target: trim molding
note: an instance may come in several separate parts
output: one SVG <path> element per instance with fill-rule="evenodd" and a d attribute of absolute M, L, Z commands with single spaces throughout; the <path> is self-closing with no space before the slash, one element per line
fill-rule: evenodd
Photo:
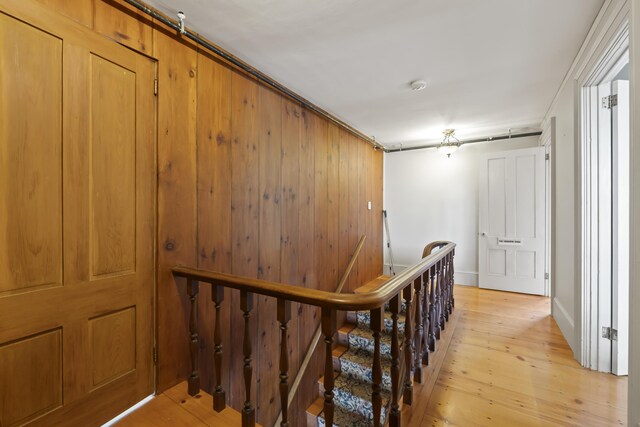
<path fill-rule="evenodd" d="M 455 284 L 458 285 L 473 286 L 478 287 L 478 272 L 474 272 L 458 270 L 455 270 Z M 410 266 L 401 264 L 394 264 L 395 270 L 397 274 L 401 272 Z M 390 265 L 387 261 L 384 264 L 384 274 L 388 274 L 389 272 Z"/>
<path fill-rule="evenodd" d="M 566 309 L 560 302 L 557 298 L 553 298 L 552 303 L 552 315 L 568 343 L 575 355 L 576 352 L 575 345 L 575 336 L 574 321 L 568 313 Z"/>

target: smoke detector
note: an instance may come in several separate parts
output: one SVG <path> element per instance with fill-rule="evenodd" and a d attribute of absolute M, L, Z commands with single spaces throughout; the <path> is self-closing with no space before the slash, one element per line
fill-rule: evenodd
<path fill-rule="evenodd" d="M 427 86 L 427 82 L 423 80 L 415 80 L 410 83 L 410 86 L 413 91 L 420 91 L 426 88 Z"/>

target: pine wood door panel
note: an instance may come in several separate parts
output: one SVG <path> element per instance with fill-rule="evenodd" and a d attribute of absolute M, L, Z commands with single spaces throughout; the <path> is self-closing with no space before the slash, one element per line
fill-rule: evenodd
<path fill-rule="evenodd" d="M 62 182 L 61 176 L 62 80 L 62 42 L 59 38 L 4 15 L 0 15 L 0 83 L 2 90 L 0 119 L 0 194 L 0 295 L 7 292 L 32 290 L 41 287 L 62 285 L 62 209 L 60 197 Z M 38 121 L 32 121 L 31 117 L 38 117 Z M 11 102 L 18 98 L 22 102 Z"/>
<path fill-rule="evenodd" d="M 2 425 L 11 426 L 25 423 L 41 414 L 62 406 L 62 331 L 58 328 L 34 336 L 30 336 L 0 346 L 0 379 L 0 394 L 3 398 Z"/>
<path fill-rule="evenodd" d="M 135 171 L 136 117 L 135 113 L 136 81 L 135 72 L 91 53 L 90 58 L 90 152 L 90 209 L 91 215 L 91 278 L 112 274 L 131 272 L 135 270 Z"/>
<path fill-rule="evenodd" d="M 5 0 L 0 6 L 0 117 L 3 123 L 0 139 L 0 228 L 0 363 L 0 425 L 76 425 L 89 426 L 100 425 L 153 391 L 153 328 L 155 184 L 155 131 L 154 62 L 36 3 Z"/>

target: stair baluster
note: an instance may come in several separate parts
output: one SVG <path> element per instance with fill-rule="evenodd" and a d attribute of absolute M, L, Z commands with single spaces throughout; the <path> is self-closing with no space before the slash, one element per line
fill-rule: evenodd
<path fill-rule="evenodd" d="M 415 316 L 416 328 L 414 341 L 415 345 L 414 360 L 414 380 L 419 383 L 422 383 L 423 379 L 422 360 L 422 343 L 423 327 L 422 304 L 422 297 L 423 289 L 422 276 L 420 276 L 414 280 L 415 294 L 416 299 L 415 308 Z"/>
<path fill-rule="evenodd" d="M 401 308 L 400 295 L 398 294 L 391 299 L 389 308 L 391 312 L 392 324 L 391 351 L 391 371 L 392 395 L 390 415 L 390 427 L 399 427 L 401 424 L 401 413 L 398 405 L 400 385 L 400 359 L 399 348 L 398 315 Z"/>
<path fill-rule="evenodd" d="M 450 270 L 449 268 L 450 276 L 450 305 L 449 310 L 451 314 L 455 305 L 454 294 L 453 290 L 454 288 L 454 261 L 455 251 L 452 251 L 449 256 L 450 258 Z"/>
<path fill-rule="evenodd" d="M 192 279 L 188 279 L 187 288 L 187 292 L 190 299 L 190 315 L 189 320 L 190 344 L 189 348 L 190 352 L 191 364 L 192 369 L 188 381 L 188 394 L 194 396 L 200 392 L 200 381 L 198 367 L 198 340 L 199 342 L 197 319 L 197 300 L 199 292 L 199 282 Z"/>
<path fill-rule="evenodd" d="M 445 263 L 442 259 L 439 264 L 440 264 L 440 270 L 438 279 L 439 301 L 439 329 L 443 332 L 445 329 L 446 325 L 445 310 L 446 312 L 445 289 L 446 285 L 445 280 Z M 438 335 L 438 339 L 440 339 L 440 335 Z"/>
<path fill-rule="evenodd" d="M 333 337 L 336 332 L 336 311 L 328 308 L 323 307 L 321 311 L 321 317 L 322 332 L 325 337 L 325 361 L 324 384 L 324 411 L 325 425 L 329 427 L 333 426 L 334 410 L 334 395 L 333 391 L 334 385 L 334 378 L 332 352 L 334 338 Z"/>
<path fill-rule="evenodd" d="M 405 302 L 405 340 L 404 349 L 406 369 L 403 399 L 405 404 L 412 405 L 413 389 L 413 383 L 412 379 L 413 373 L 413 349 L 412 343 L 414 334 L 413 329 L 413 325 L 411 319 L 412 298 L 413 290 L 413 284 L 411 283 L 403 289 L 403 295 Z"/>
<path fill-rule="evenodd" d="M 448 303 L 449 299 L 448 278 L 449 275 L 447 257 L 445 257 L 442 262 L 443 262 L 443 277 L 442 300 L 442 310 L 441 314 L 442 318 L 442 322 L 445 326 L 448 321 Z M 441 329 L 445 330 L 445 327 Z"/>
<path fill-rule="evenodd" d="M 372 370 L 372 398 L 373 420 L 373 425 L 376 427 L 380 426 L 382 406 L 381 386 L 382 380 L 382 368 L 380 347 L 381 339 L 381 335 L 383 328 L 383 307 L 370 310 L 370 327 L 372 331 L 374 340 L 374 350 Z"/>
<path fill-rule="evenodd" d="M 255 410 L 251 398 L 252 364 L 252 350 L 250 321 L 251 311 L 253 307 L 253 294 L 243 290 L 241 293 L 241 309 L 243 313 L 244 323 L 244 337 L 243 344 L 244 366 L 245 398 L 244 406 L 242 410 L 242 427 L 246 427 L 255 426 Z"/>
<path fill-rule="evenodd" d="M 447 298 L 446 305 L 447 321 L 449 320 L 449 316 L 452 312 L 451 301 L 451 297 L 453 293 L 453 284 L 451 272 L 452 263 L 451 262 L 451 256 L 450 254 L 446 256 L 447 268 L 447 276 L 446 280 L 447 286 Z"/>
<path fill-rule="evenodd" d="M 282 418 L 280 425 L 282 427 L 288 427 L 288 398 L 289 394 L 288 375 L 289 360 L 288 359 L 288 346 L 287 339 L 288 323 L 291 318 L 291 302 L 280 298 L 277 301 L 277 319 L 280 324 L 281 337 L 280 356 L 280 361 L 279 365 L 280 373 L 280 382 L 279 387 L 281 404 Z"/>
<path fill-rule="evenodd" d="M 428 340 L 429 332 L 429 272 L 428 270 L 422 274 L 422 279 L 423 283 L 422 290 L 422 298 L 421 302 L 422 306 L 422 315 L 423 329 L 421 338 L 422 342 L 422 362 L 425 366 L 429 366 L 429 344 Z"/>
<path fill-rule="evenodd" d="M 221 328 L 222 321 L 221 314 L 221 307 L 224 297 L 224 289 L 222 286 L 212 285 L 212 299 L 214 303 L 215 311 L 214 344 L 214 360 L 216 383 L 213 395 L 213 407 L 216 412 L 220 412 L 226 408 L 226 401 L 225 392 L 222 386 L 222 358 L 223 352 Z"/>
<path fill-rule="evenodd" d="M 435 296 L 435 313 L 434 324 L 435 336 L 436 340 L 440 340 L 441 334 L 441 325 L 440 321 L 441 313 L 441 306 L 440 295 L 442 286 L 441 275 L 441 264 L 439 261 L 436 265 L 436 277 L 434 290 Z"/>
<path fill-rule="evenodd" d="M 436 337 L 435 333 L 436 327 L 436 286 L 435 282 L 436 272 L 436 266 L 434 265 L 429 269 L 430 277 L 429 295 L 430 297 L 429 325 L 429 350 L 434 353 L 436 349 Z"/>

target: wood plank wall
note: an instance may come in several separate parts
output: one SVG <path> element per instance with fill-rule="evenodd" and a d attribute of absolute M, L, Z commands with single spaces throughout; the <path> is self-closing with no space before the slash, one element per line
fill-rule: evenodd
<path fill-rule="evenodd" d="M 240 72 L 117 0 L 36 0 L 110 38 L 157 60 L 159 91 L 157 108 L 158 180 L 157 253 L 157 344 L 158 354 L 157 391 L 163 391 L 185 378 L 189 369 L 187 337 L 188 315 L 184 283 L 176 283 L 168 270 L 174 265 L 181 264 L 325 290 L 334 290 L 361 235 L 367 234 L 367 242 L 345 288 L 347 292 L 382 273 L 382 154 L 357 137 Z M 279 333 L 274 299 L 257 297 L 252 314 L 254 351 L 254 394 L 258 423 L 272 425 L 279 411 L 278 384 Z M 225 352 L 223 382 L 230 404 L 239 409 L 243 401 L 241 341 L 242 320 L 238 293 L 227 290 L 222 311 Z M 319 312 L 308 306 L 295 306 L 289 332 L 291 373 L 293 379 L 318 322 Z M 210 290 L 203 285 L 200 296 L 201 368 L 203 388 L 211 391 L 213 315 Z M 322 364 L 316 358 L 292 406 L 292 425 L 304 425 L 304 410 L 315 397 L 315 382 Z M 372 211 L 367 210 L 367 201 L 372 201 Z"/>

